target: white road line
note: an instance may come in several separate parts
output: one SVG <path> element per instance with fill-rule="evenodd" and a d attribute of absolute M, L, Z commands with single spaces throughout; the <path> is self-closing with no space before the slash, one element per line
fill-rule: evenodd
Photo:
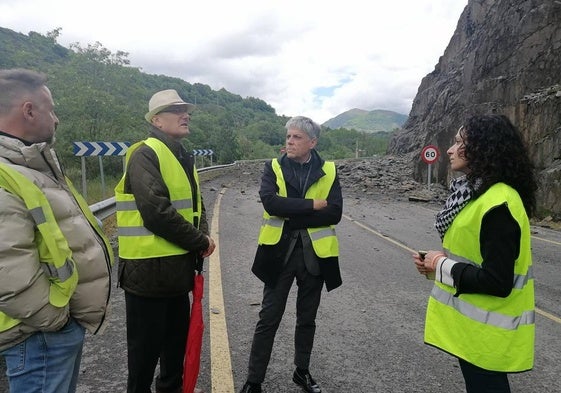
<path fill-rule="evenodd" d="M 394 239 L 391 238 L 377 231 L 358 221 L 347 215 L 343 214 L 343 217 L 347 219 L 362 228 L 399 247 L 411 252 L 415 253 L 416 251 Z M 536 313 L 557 323 L 561 325 L 561 318 L 540 309 L 536 307 L 535 309 Z M 541 240 L 546 240 L 544 239 L 538 239 Z"/>

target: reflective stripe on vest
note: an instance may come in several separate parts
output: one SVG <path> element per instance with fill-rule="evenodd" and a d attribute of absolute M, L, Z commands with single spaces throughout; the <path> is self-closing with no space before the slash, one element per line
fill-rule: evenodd
<path fill-rule="evenodd" d="M 108 237 L 107 237 L 102 228 L 100 222 L 95 216 L 91 210 L 87 202 L 73 184 L 70 179 L 65 176 L 66 183 L 74 197 L 84 215 L 101 240 L 103 241 L 104 247 L 104 252 L 106 256 L 110 266 L 113 266 L 114 262 L 113 246 L 111 244 Z"/>
<path fill-rule="evenodd" d="M 456 217 L 444 237 L 443 246 L 450 258 L 454 260 L 480 266 L 483 259 L 480 253 L 480 233 L 482 220 L 486 213 L 498 206 L 505 204 L 521 229 L 520 252 L 514 267 L 514 276 L 511 294 L 505 298 L 481 294 L 464 294 L 454 297 L 455 289 L 435 281 L 428 305 L 425 332 L 426 342 L 484 369 L 505 372 L 520 372 L 533 368 L 535 324 L 534 287 L 530 239 L 530 226 L 523 204 L 515 190 L 501 182 L 493 186 L 478 198 L 469 202 Z"/>
<path fill-rule="evenodd" d="M 65 281 L 72 276 L 74 270 L 73 261 L 70 259 L 66 259 L 63 265 L 59 267 L 55 267 L 54 265 L 45 262 L 41 262 L 41 267 L 47 276 L 57 278 L 61 281 Z M 36 226 L 39 228 L 40 225 L 45 224 L 47 220 L 42 207 L 37 207 L 29 210 L 29 214 L 30 213 L 34 221 Z M 15 190 L 9 190 L 13 193 L 15 193 Z"/>
<path fill-rule="evenodd" d="M 188 251 L 154 234 L 144 226 L 144 222 L 137 208 L 134 195 L 124 193 L 125 173 L 115 188 L 116 206 L 116 213 L 118 228 L 119 256 L 128 259 L 143 259 L 157 257 L 186 254 Z M 196 205 L 193 201 L 191 184 L 184 169 L 178 160 L 163 142 L 151 137 L 130 147 L 127 152 L 126 159 L 127 164 L 134 151 L 143 144 L 153 149 L 158 159 L 163 180 L 169 192 L 171 204 L 180 215 L 189 222 L 198 224 L 202 208 L 202 204 L 197 171 L 193 171 L 194 178 L 197 185 Z"/>
<path fill-rule="evenodd" d="M 266 210 L 264 210 L 263 215 L 262 222 L 258 239 L 258 244 L 269 245 L 277 244 L 280 240 L 285 219 L 277 216 L 270 216 Z M 273 159 L 271 163 L 272 164 L 272 168 L 276 176 L 276 184 L 279 190 L 277 195 L 285 197 L 287 196 L 286 184 L 279 163 L 277 159 Z"/>
<path fill-rule="evenodd" d="M 138 226 L 136 227 L 118 227 L 118 236 L 149 236 L 153 233 L 144 226 Z M 121 201 L 116 203 L 116 209 L 119 211 L 130 211 L 135 212 L 137 211 L 136 202 L 134 201 L 129 201 L 125 202 Z M 184 209 L 192 209 L 192 200 L 185 200 L 183 201 L 176 201 L 172 202 L 172 206 L 177 210 Z"/>
<path fill-rule="evenodd" d="M 315 228 L 307 228 L 316 255 L 321 258 L 334 257 L 339 255 L 339 248 L 334 225 Z M 265 210 L 264 212 L 258 241 L 260 245 L 273 245 L 278 243 L 281 237 L 284 224 L 284 219 L 280 217 L 270 216 Z M 306 191 L 305 197 L 309 199 L 327 199 L 332 186 L 335 180 L 336 171 L 334 162 L 325 162 L 322 168 L 325 174 Z M 277 159 L 273 159 L 271 163 L 274 172 L 276 176 L 276 183 L 279 190 L 277 195 L 287 197 L 286 185 L 280 164 Z"/>
<path fill-rule="evenodd" d="M 514 330 L 523 325 L 535 324 L 535 313 L 532 311 L 525 311 L 520 315 L 513 316 L 485 310 L 474 306 L 474 305 L 453 296 L 450 292 L 443 290 L 435 285 L 430 295 L 442 304 L 446 304 L 454 308 L 456 311 L 470 319 L 475 321 L 508 330 Z"/>
<path fill-rule="evenodd" d="M 0 187 L 21 198 L 25 204 L 35 223 L 37 230 L 35 242 L 36 242 L 40 263 L 42 270 L 49 280 L 49 303 L 56 307 L 66 307 L 78 283 L 78 274 L 72 256 L 72 252 L 63 233 L 58 225 L 48 199 L 40 188 L 18 171 L 5 164 L 0 163 Z M 19 324 L 20 321 L 0 312 L 0 331 L 5 331 Z"/>

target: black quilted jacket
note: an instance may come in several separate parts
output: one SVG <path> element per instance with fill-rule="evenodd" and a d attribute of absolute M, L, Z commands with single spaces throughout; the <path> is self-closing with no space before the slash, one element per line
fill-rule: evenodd
<path fill-rule="evenodd" d="M 121 258 L 119 265 L 119 284 L 124 290 L 140 296 L 153 297 L 162 297 L 175 296 L 187 293 L 192 289 L 195 266 L 198 254 L 209 247 L 207 236 L 208 230 L 205 210 L 203 206 L 199 228 L 188 222 L 171 206 L 168 191 L 162 178 L 158 161 L 155 152 L 147 146 L 141 146 L 130 156 L 125 181 L 125 192 L 134 194 L 137 205 L 146 227 L 155 234 L 191 252 L 183 255 L 134 260 Z M 150 135 L 163 141 L 175 155 L 187 173 L 194 194 L 200 191 L 193 178 L 194 158 L 179 143 L 155 128 Z"/>

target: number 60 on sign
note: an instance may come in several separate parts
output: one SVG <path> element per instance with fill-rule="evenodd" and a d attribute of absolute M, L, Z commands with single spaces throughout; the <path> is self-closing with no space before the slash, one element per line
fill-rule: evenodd
<path fill-rule="evenodd" d="M 421 157 L 424 162 L 428 164 L 431 164 L 437 161 L 439 157 L 439 152 L 437 147 L 433 145 L 428 145 L 423 148 L 421 153 Z"/>

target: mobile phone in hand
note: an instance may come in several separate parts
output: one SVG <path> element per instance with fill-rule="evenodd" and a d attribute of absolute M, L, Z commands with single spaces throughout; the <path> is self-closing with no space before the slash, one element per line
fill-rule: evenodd
<path fill-rule="evenodd" d="M 418 254 L 421 260 L 424 261 L 427 251 L 421 250 L 417 250 Z M 430 280 L 434 280 L 435 278 L 435 272 L 431 272 L 426 274 L 425 273 L 425 277 Z"/>

